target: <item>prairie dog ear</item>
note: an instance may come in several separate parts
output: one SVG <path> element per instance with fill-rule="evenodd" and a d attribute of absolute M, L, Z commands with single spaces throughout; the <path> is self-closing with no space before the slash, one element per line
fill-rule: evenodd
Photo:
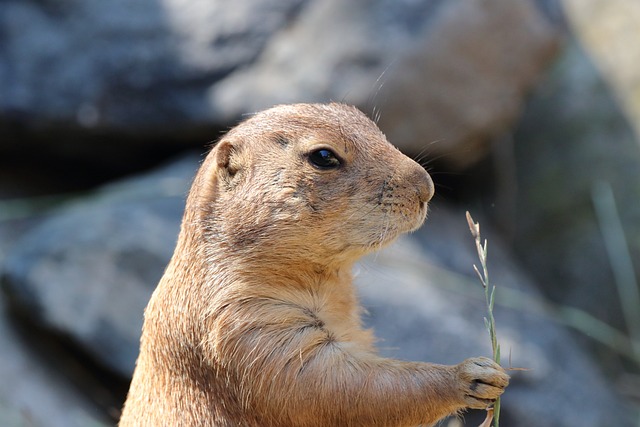
<path fill-rule="evenodd" d="M 239 144 L 235 141 L 227 139 L 222 139 L 215 148 L 214 160 L 219 175 L 229 186 L 240 170 L 242 163 L 240 148 Z"/>
<path fill-rule="evenodd" d="M 231 164 L 231 159 L 232 153 L 235 149 L 232 143 L 228 140 L 221 140 L 215 148 L 215 162 L 217 167 L 221 169 L 228 169 Z"/>

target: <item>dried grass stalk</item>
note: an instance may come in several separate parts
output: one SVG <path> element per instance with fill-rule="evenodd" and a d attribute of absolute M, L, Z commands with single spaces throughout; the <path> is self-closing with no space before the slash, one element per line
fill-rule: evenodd
<path fill-rule="evenodd" d="M 495 300 L 495 286 L 489 281 L 489 277 L 487 265 L 487 242 L 486 238 L 482 243 L 480 232 L 480 227 L 479 223 L 475 223 L 469 212 L 466 212 L 466 216 L 472 236 L 474 237 L 482 272 L 478 268 L 474 263 L 473 267 L 485 291 L 485 299 L 487 307 L 487 317 L 484 318 L 485 325 L 489 333 L 493 352 L 493 359 L 496 363 L 500 364 L 500 348 L 495 329 L 495 321 L 493 313 L 493 309 Z M 499 427 L 500 403 L 500 397 L 495 402 L 492 408 L 488 408 L 486 418 L 480 427 L 486 427 L 490 426 L 493 419 L 493 427 Z"/>

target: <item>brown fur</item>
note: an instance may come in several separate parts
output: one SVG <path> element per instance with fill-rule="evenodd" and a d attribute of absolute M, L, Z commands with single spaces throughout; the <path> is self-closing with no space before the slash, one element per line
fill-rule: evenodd
<path fill-rule="evenodd" d="M 120 426 L 399 426 L 429 424 L 466 407 L 483 408 L 502 393 L 509 379 L 502 369 L 487 358 L 470 359 L 454 366 L 398 361 L 377 356 L 371 332 L 362 328 L 359 307 L 352 284 L 351 270 L 354 260 L 394 240 L 399 234 L 417 229 L 426 217 L 427 203 L 433 194 L 433 184 L 424 169 L 391 146 L 376 126 L 357 109 L 339 104 L 319 105 L 302 104 L 276 107 L 258 114 L 228 132 L 207 156 L 196 177 L 190 193 L 175 253 L 146 310 L 141 350 Z M 321 170 L 311 164 L 307 155 L 317 148 L 331 148 L 343 162 L 337 169 Z"/>

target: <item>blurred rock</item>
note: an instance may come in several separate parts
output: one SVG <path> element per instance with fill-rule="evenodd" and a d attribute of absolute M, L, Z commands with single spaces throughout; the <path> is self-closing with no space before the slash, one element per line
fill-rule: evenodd
<path fill-rule="evenodd" d="M 445 155 L 444 161 L 457 168 L 466 167 L 484 156 L 488 140 L 502 131 L 517 118 L 527 90 L 533 85 L 556 51 L 560 29 L 545 17 L 533 1 L 490 0 L 479 2 L 455 1 L 444 2 L 422 1 L 415 2 L 359 1 L 347 2 L 332 0 L 310 4 L 295 22 L 271 40 L 258 60 L 211 88 L 210 101 L 222 115 L 230 119 L 248 111 L 256 111 L 275 103 L 326 100 L 345 100 L 372 112 L 391 141 L 406 152 L 415 155 L 427 152 L 431 158 Z"/>
<path fill-rule="evenodd" d="M 126 128 L 139 132 L 159 126 L 163 128 L 197 124 L 212 120 L 204 95 L 205 89 L 237 68 L 252 62 L 272 35 L 294 17 L 305 0 L 244 0 L 234 2 L 232 7 L 225 1 L 143 0 L 133 4 L 124 0 L 110 1 L 45 1 L 31 2 L 8 0 L 0 6 L 0 24 L 3 41 L 0 52 L 0 112 L 5 119 L 16 119 L 28 125 L 43 125 L 57 123 L 89 128 Z"/>
<path fill-rule="evenodd" d="M 514 222 L 514 242 L 521 261 L 534 276 L 545 293 L 558 303 L 582 309 L 622 330 L 626 328 L 622 315 L 611 262 L 604 244 L 601 228 L 594 209 L 593 196 L 598 183 L 608 183 L 612 187 L 618 211 L 635 266 L 636 277 L 640 277 L 640 182 L 638 175 L 640 160 L 640 146 L 631 128 L 606 85 L 583 51 L 575 44 L 571 44 L 557 65 L 536 92 L 515 135 L 516 183 L 515 201 L 517 213 Z"/>
<path fill-rule="evenodd" d="M 197 167 L 198 156 L 193 155 L 153 173 L 104 187 L 91 198 L 61 209 L 40 225 L 27 233 L 12 249 L 5 258 L 2 281 L 17 309 L 48 329 L 70 337 L 103 365 L 126 377 L 132 373 L 137 355 L 143 310 L 173 251 L 188 187 Z"/>
<path fill-rule="evenodd" d="M 640 136 L 640 2 L 621 0 L 562 0 L 563 4 L 574 32 L 595 64 L 602 73 L 604 79 L 611 85 L 638 137 Z"/>
<path fill-rule="evenodd" d="M 4 427 L 97 427 L 106 425 L 95 407 L 86 399 L 85 392 L 76 389 L 66 380 L 60 377 L 56 369 L 42 362 L 42 355 L 35 355 L 17 334 L 7 318 L 4 307 L 4 298 L 0 295 L 0 368 L 0 425 Z"/>
<path fill-rule="evenodd" d="M 542 5 L 556 1 L 512 0 L 455 1 L 323 0 L 253 0 L 221 1 L 145 0 L 132 5 L 125 1 L 35 2 L 8 0 L 0 6 L 0 25 L 3 41 L 0 50 L 0 148 L 37 135 L 37 145 L 92 158 L 98 145 L 113 159 L 160 135 L 165 144 L 210 138 L 212 128 L 227 127 L 243 115 L 282 102 L 347 100 L 380 117 L 381 126 L 394 143 L 412 155 L 428 151 L 433 158 L 445 154 L 444 160 L 459 169 L 473 163 L 485 154 L 487 140 L 501 132 L 517 118 L 526 93 L 555 52 L 560 30 Z"/>
<path fill-rule="evenodd" d="M 130 375 L 136 357 L 143 309 L 173 249 L 186 189 L 196 167 L 197 158 L 187 158 L 165 169 L 106 188 L 93 199 L 63 209 L 24 238 L 9 254 L 2 275 L 3 283 L 17 309 L 28 314 L 46 327 L 70 337 L 100 362 L 123 375 Z M 379 345 L 385 354 L 402 358 L 455 364 L 467 357 L 490 353 L 489 341 L 483 326 L 484 307 L 482 288 L 473 277 L 474 247 L 463 214 L 436 205 L 423 231 L 401 238 L 397 245 L 367 259 L 358 266 L 361 297 L 369 312 L 366 320 L 383 340 Z M 501 285 L 496 317 L 506 365 L 510 357 L 514 366 L 530 368 L 527 372 L 513 372 L 513 381 L 504 402 L 504 418 L 507 425 L 540 426 L 540 420 L 553 420 L 546 424 L 561 427 L 615 425 L 624 425 L 626 414 L 590 359 L 558 325 L 552 322 L 533 286 L 490 234 L 491 240 L 490 263 L 493 280 Z"/>

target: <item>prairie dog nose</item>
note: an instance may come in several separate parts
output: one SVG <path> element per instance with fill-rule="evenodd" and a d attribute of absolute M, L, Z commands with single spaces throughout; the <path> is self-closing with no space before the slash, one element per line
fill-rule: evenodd
<path fill-rule="evenodd" d="M 408 178 L 410 182 L 414 183 L 418 192 L 420 202 L 425 203 L 429 202 L 433 196 L 435 191 L 434 188 L 434 184 L 430 176 L 424 168 L 416 163 L 413 169 Z"/>

